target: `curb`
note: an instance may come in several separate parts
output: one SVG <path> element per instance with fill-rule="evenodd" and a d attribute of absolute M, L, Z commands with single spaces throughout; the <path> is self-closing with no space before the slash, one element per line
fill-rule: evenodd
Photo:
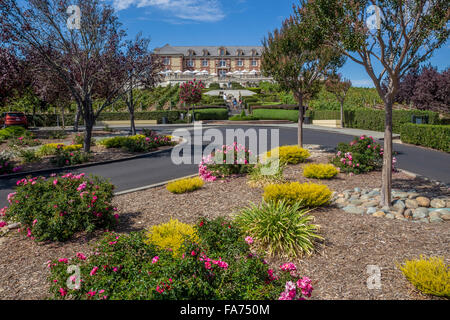
<path fill-rule="evenodd" d="M 424 180 L 427 181 L 433 182 L 444 186 L 449 187 L 446 183 L 436 180 L 430 178 L 417 173 L 412 172 L 407 170 L 402 169 L 398 169 L 398 171 L 403 173 L 414 178 L 419 178 Z"/>
<path fill-rule="evenodd" d="M 4 175 L 0 176 L 0 180 L 4 180 L 17 178 L 24 177 L 32 175 L 37 175 L 49 173 L 57 173 L 77 169 L 107 164 L 115 163 L 132 160 L 143 158 L 153 155 L 165 152 L 168 152 L 177 146 L 172 146 L 172 147 L 162 150 L 153 151 L 148 153 L 119 159 L 109 160 L 78 165 L 65 167 L 49 169 L 44 169 L 32 171 L 16 173 L 12 174 Z M 180 140 L 177 145 L 185 143 L 184 139 Z"/>
<path fill-rule="evenodd" d="M 162 182 L 157 183 L 150 185 L 122 191 L 114 193 L 114 196 L 118 196 L 136 192 L 141 191 L 158 187 L 165 185 L 171 182 L 177 181 L 183 179 L 189 178 L 196 177 L 198 176 L 198 172 L 197 174 L 194 174 L 169 180 Z"/>

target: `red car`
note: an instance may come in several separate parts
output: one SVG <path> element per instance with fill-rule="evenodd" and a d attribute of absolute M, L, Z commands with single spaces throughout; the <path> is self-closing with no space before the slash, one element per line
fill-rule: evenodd
<path fill-rule="evenodd" d="M 5 114 L 4 112 L 0 121 L 3 126 L 6 127 L 16 125 L 24 126 L 26 128 L 28 127 L 28 123 L 26 115 L 22 112 L 6 112 Z"/>

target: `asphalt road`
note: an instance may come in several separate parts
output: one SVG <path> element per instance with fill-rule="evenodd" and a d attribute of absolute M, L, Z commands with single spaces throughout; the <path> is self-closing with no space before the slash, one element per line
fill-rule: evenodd
<path fill-rule="evenodd" d="M 189 164 L 175 165 L 171 159 L 171 150 L 138 159 L 84 168 L 76 171 L 99 175 L 109 179 L 116 187 L 116 191 L 122 191 L 141 187 L 197 173 L 199 164 Z M 394 144 L 394 150 L 398 152 L 397 159 L 397 164 L 399 168 L 414 172 L 445 183 L 450 184 L 450 154 L 408 145 Z M 324 131 L 304 129 L 304 144 L 317 144 L 335 148 L 339 142 L 350 142 L 353 138 L 352 136 Z M 280 145 L 297 144 L 297 128 L 258 127 L 257 130 L 266 129 L 270 138 L 270 131 L 279 129 Z M 7 205 L 6 198 L 8 193 L 12 192 L 18 178 L 12 179 L 0 179 L 0 203 L 2 207 Z M 229 126 L 225 127 L 214 127 L 224 133 L 228 129 L 236 129 L 240 128 L 247 130 L 248 126 Z M 159 127 L 158 130 L 167 134 L 172 133 L 175 127 Z M 205 147 L 210 141 L 205 141 L 196 145 Z M 197 137 L 202 136 L 200 132 L 191 130 Z M 67 172 L 61 170 L 56 172 Z"/>

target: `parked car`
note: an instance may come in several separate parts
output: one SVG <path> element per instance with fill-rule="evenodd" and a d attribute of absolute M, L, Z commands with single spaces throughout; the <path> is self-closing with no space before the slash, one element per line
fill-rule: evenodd
<path fill-rule="evenodd" d="M 4 127 L 6 127 L 16 125 L 24 126 L 26 128 L 28 127 L 28 123 L 26 115 L 22 112 L 7 112 L 3 113 L 1 118 L 0 120 L 0 124 Z"/>

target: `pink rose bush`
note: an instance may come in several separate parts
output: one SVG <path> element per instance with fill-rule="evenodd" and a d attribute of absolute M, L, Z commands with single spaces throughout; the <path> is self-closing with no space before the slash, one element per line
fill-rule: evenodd
<path fill-rule="evenodd" d="M 199 165 L 199 176 L 206 181 L 214 181 L 218 179 L 229 177 L 235 175 L 247 174 L 254 166 L 256 159 L 248 149 L 236 142 L 231 145 L 224 145 L 212 154 L 204 157 Z"/>
<path fill-rule="evenodd" d="M 358 138 L 356 138 L 351 142 L 349 144 L 341 143 L 337 146 L 338 151 L 335 157 L 330 161 L 337 167 L 341 169 L 339 171 L 354 174 L 358 174 L 378 170 L 382 168 L 384 150 L 380 144 L 376 143 L 373 137 L 368 137 L 363 135 Z M 393 159 L 393 168 L 397 161 L 395 157 Z"/>
<path fill-rule="evenodd" d="M 50 290 L 54 299 L 79 299 L 90 300 L 121 299 L 144 300 L 233 300 L 246 299 L 259 300 L 268 299 L 275 300 L 283 297 L 287 300 L 309 297 L 312 291 L 311 282 L 307 277 L 298 277 L 295 265 L 291 263 L 285 264 L 276 272 L 268 266 L 264 258 L 252 253 L 244 235 L 233 223 L 222 218 L 211 220 L 203 219 L 194 226 L 198 236 L 198 242 L 193 242 L 188 236 L 180 249 L 185 251 L 182 255 L 173 255 L 170 251 L 146 242 L 145 232 L 132 232 L 126 235 L 119 235 L 113 232 L 106 232 L 94 248 L 94 254 L 77 253 L 73 258 L 60 258 L 48 262 Z M 67 286 L 67 265 L 79 265 L 80 271 L 79 287 Z"/>
<path fill-rule="evenodd" d="M 91 232 L 97 229 L 105 229 L 113 227 L 117 222 L 112 202 L 114 186 L 103 179 L 95 176 L 86 177 L 84 173 L 78 174 L 69 173 L 59 177 L 53 176 L 49 179 L 42 177 L 26 178 L 16 181 L 16 192 L 9 194 L 7 198 L 9 204 L 7 208 L 2 209 L 2 221 L 21 222 L 21 230 L 30 238 L 37 241 L 49 240 L 54 241 L 67 241 L 75 232 L 82 231 Z"/>

